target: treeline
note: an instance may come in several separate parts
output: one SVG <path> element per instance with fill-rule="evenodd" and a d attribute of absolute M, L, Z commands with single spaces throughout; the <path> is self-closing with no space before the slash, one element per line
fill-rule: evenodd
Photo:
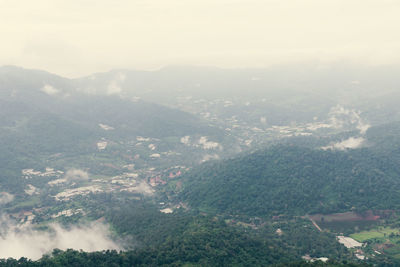
<path fill-rule="evenodd" d="M 288 267 L 365 267 L 372 266 L 364 263 L 353 263 L 330 261 L 326 262 L 318 261 L 312 262 L 300 261 L 288 262 L 280 264 L 265 264 L 253 261 L 245 262 L 212 262 L 213 259 L 209 259 L 203 262 L 194 263 L 192 262 L 185 262 L 184 259 L 173 262 L 167 262 L 160 258 L 156 258 L 160 255 L 153 254 L 151 258 L 145 257 L 140 253 L 132 252 L 120 252 L 107 250 L 107 251 L 87 253 L 70 249 L 65 251 L 55 250 L 49 255 L 44 256 L 35 262 L 26 258 L 21 258 L 18 260 L 10 258 L 0 260 L 0 266 L 9 267 L 19 266 L 20 267 L 38 267 L 69 266 L 102 267 L 124 266 L 128 267 L 135 266 L 259 266 Z"/>

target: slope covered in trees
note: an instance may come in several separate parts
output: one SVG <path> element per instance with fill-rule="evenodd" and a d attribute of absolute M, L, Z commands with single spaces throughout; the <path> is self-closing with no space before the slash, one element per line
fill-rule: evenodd
<path fill-rule="evenodd" d="M 302 215 L 310 213 L 328 213 L 352 210 L 363 211 L 370 209 L 393 209 L 400 208 L 400 172 L 396 158 L 388 154 L 377 153 L 367 148 L 358 150 L 340 151 L 322 150 L 279 145 L 233 159 L 203 165 L 187 175 L 185 179 L 184 188 L 180 194 L 181 200 L 187 201 L 193 207 L 206 211 L 214 211 L 219 213 L 242 214 L 260 216 L 285 214 L 294 215 Z"/>
<path fill-rule="evenodd" d="M 4 260 L 0 260 L 0 266 L 8 267 L 21 266 L 32 267 L 55 266 L 85 266 L 89 267 L 112 266 L 192 266 L 228 266 L 224 264 L 229 264 L 229 266 L 265 266 L 264 262 L 244 261 L 239 263 L 231 260 L 222 263 L 218 262 L 212 262 L 210 258 L 204 262 L 194 262 L 182 260 L 169 262 L 158 261 L 155 254 L 148 253 L 152 258 L 142 258 L 144 253 L 121 252 L 111 251 L 96 252 L 90 253 L 80 251 L 70 250 L 64 251 L 56 250 L 49 256 L 45 256 L 41 259 L 37 261 L 32 261 L 25 258 L 22 258 L 18 260 L 12 259 Z M 320 261 L 312 262 L 296 261 L 280 264 L 273 264 L 268 266 L 283 267 L 363 267 L 372 266 L 368 264 L 358 263 L 353 263 L 330 261 L 324 263 Z"/>

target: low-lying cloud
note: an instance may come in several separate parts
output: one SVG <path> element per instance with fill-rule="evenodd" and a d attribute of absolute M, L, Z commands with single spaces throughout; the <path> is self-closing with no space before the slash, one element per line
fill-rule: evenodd
<path fill-rule="evenodd" d="M 146 182 L 142 181 L 142 183 L 141 181 L 137 187 L 137 191 L 140 193 L 147 195 L 151 195 L 155 192 L 154 191 Z"/>
<path fill-rule="evenodd" d="M 218 160 L 220 159 L 219 155 L 215 154 L 207 154 L 205 155 L 204 155 L 201 161 L 201 163 L 211 160 Z"/>
<path fill-rule="evenodd" d="M 336 105 L 338 106 L 333 107 L 330 112 L 329 114 L 330 116 L 329 120 L 332 127 L 339 129 L 350 129 L 348 130 L 354 129 L 354 128 L 359 130 L 360 134 L 364 135 L 370 127 L 370 124 L 366 123 L 360 116 L 360 112 L 353 109 L 348 109 L 340 105 Z"/>
<path fill-rule="evenodd" d="M 365 138 L 361 137 L 351 137 L 347 139 L 336 143 L 334 143 L 334 144 L 322 147 L 323 150 L 329 150 L 327 149 L 335 150 L 339 150 L 354 149 L 359 148 L 363 146 L 365 142 Z"/>
<path fill-rule="evenodd" d="M 49 95 L 54 95 L 60 92 L 61 91 L 57 89 L 50 85 L 47 84 L 43 86 L 40 90 L 45 93 Z"/>
<path fill-rule="evenodd" d="M 126 79 L 126 75 L 122 73 L 120 73 L 116 75 L 113 80 L 111 80 L 107 88 L 107 94 L 110 95 L 117 95 L 121 94 L 122 90 L 121 85 L 125 80 Z"/>
<path fill-rule="evenodd" d="M 326 146 L 320 148 L 326 150 L 339 150 L 356 149 L 361 147 L 365 145 L 366 140 L 364 137 L 367 131 L 371 126 L 371 125 L 365 122 L 360 116 L 360 112 L 353 109 L 347 109 L 340 105 L 335 106 L 337 107 L 332 108 L 329 114 L 331 119 L 329 119 L 331 127 L 338 129 L 347 130 L 352 130 L 356 129 L 359 133 L 358 136 L 352 137 Z"/>
<path fill-rule="evenodd" d="M 69 181 L 86 180 L 90 179 L 89 178 L 89 176 L 87 172 L 79 169 L 71 169 L 67 171 L 64 178 L 65 179 Z"/>
<path fill-rule="evenodd" d="M 186 145 L 190 145 L 190 136 L 185 136 L 181 138 L 180 141 L 182 144 Z"/>
<path fill-rule="evenodd" d="M 208 141 L 207 137 L 203 136 L 199 139 L 198 143 L 202 148 L 206 150 L 213 149 L 222 149 L 222 147 L 218 142 Z"/>
<path fill-rule="evenodd" d="M 144 181 L 141 181 L 141 182 L 134 186 L 126 188 L 121 189 L 121 191 L 123 191 L 137 193 L 145 195 L 150 195 L 154 194 L 154 189 L 148 184 Z"/>
<path fill-rule="evenodd" d="M 3 205 L 8 203 L 14 200 L 14 195 L 11 194 L 6 192 L 0 192 L 0 205 Z"/>
<path fill-rule="evenodd" d="M 75 226 L 69 229 L 64 228 L 58 224 L 51 224 L 48 231 L 41 231 L 37 230 L 31 225 L 17 225 L 4 216 L 1 218 L 0 247 L 0 258 L 8 258 L 10 257 L 18 259 L 21 257 L 26 257 L 35 260 L 39 259 L 45 254 L 50 252 L 56 248 L 64 250 L 71 248 L 77 250 L 81 249 L 88 252 L 110 249 L 122 250 L 123 249 L 110 238 L 110 232 L 107 226 L 99 223 L 92 223 L 88 225 L 80 226 Z"/>

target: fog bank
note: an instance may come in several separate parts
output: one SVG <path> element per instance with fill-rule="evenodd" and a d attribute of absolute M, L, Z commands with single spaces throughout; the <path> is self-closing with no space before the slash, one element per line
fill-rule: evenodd
<path fill-rule="evenodd" d="M 36 229 L 31 225 L 17 225 L 10 220 L 3 216 L 1 220 L 0 245 L 0 258 L 7 258 L 11 257 L 17 259 L 21 257 L 25 257 L 36 260 L 42 257 L 42 255 L 50 252 L 56 248 L 64 250 L 70 248 L 78 250 L 81 249 L 88 252 L 110 249 L 120 250 L 122 248 L 110 238 L 110 231 L 106 225 L 98 223 L 91 223 L 87 225 L 74 226 L 69 229 L 64 228 L 58 224 L 51 224 L 48 231 L 40 231 Z"/>

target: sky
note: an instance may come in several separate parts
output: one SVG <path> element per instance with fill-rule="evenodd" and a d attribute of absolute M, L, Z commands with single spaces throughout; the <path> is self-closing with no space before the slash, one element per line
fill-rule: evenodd
<path fill-rule="evenodd" d="M 228 68 L 263 67 L 280 64 L 298 64 L 302 62 L 333 62 L 342 61 L 372 65 L 399 64 L 400 57 L 400 1 L 396 0 L 34 0 L 0 0 L 0 65 L 16 65 L 28 68 L 42 69 L 68 77 L 76 77 L 117 68 L 150 70 L 169 65 L 204 65 Z"/>

